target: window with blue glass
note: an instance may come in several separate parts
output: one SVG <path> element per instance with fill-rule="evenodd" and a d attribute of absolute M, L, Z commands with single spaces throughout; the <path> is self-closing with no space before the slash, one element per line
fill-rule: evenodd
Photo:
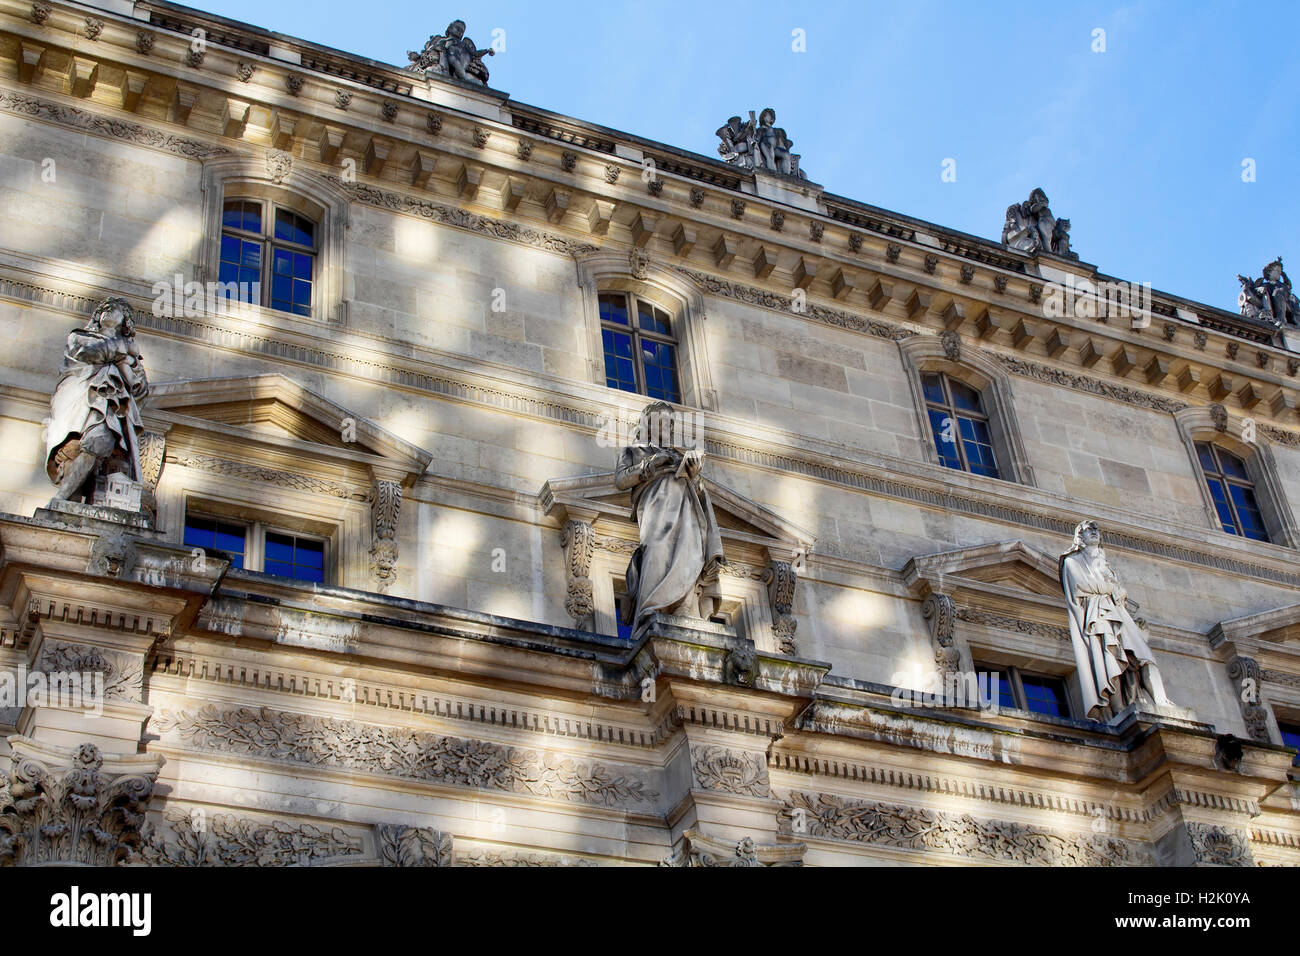
<path fill-rule="evenodd" d="M 927 414 L 938 455 L 943 466 L 995 478 L 1000 477 L 994 449 L 989 419 L 980 391 L 942 373 L 931 372 L 921 375 Z"/>
<path fill-rule="evenodd" d="M 1223 530 L 1228 533 L 1263 541 L 1270 540 L 1256 496 L 1254 483 L 1249 474 L 1244 460 L 1222 448 L 1207 442 L 1196 442 L 1195 446 L 1201 468 Z"/>
<path fill-rule="evenodd" d="M 243 568 L 248 534 L 248 526 L 227 520 L 197 515 L 187 515 L 184 530 L 184 544 L 188 547 L 201 549 L 206 554 L 229 560 L 232 568 Z"/>
<path fill-rule="evenodd" d="M 996 689 L 999 707 L 1058 717 L 1069 718 L 1071 714 L 1065 680 L 1056 677 L 1026 673 L 1016 667 L 975 664 L 976 674 L 988 672 L 990 676 L 990 691 Z"/>
<path fill-rule="evenodd" d="M 317 226 L 315 222 L 293 211 L 263 200 L 235 199 L 224 202 L 218 281 L 226 285 L 226 296 L 303 316 L 312 315 Z"/>
<path fill-rule="evenodd" d="M 266 531 L 263 568 L 266 573 L 300 581 L 323 583 L 325 579 L 325 542 L 321 539 L 274 531 Z"/>
<path fill-rule="evenodd" d="M 1279 721 L 1278 725 L 1282 740 L 1284 746 L 1300 750 L 1300 724 Z M 1300 767 L 1300 753 L 1293 760 L 1293 766 Z"/>
<path fill-rule="evenodd" d="M 599 294 L 600 324 L 607 386 L 674 403 L 681 403 L 681 392 L 676 360 L 677 345 L 670 315 L 664 309 L 628 293 Z"/>

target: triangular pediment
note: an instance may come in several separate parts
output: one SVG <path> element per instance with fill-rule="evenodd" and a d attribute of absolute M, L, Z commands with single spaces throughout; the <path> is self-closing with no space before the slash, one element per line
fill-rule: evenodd
<path fill-rule="evenodd" d="M 174 381 L 152 384 L 144 412 L 145 418 L 169 433 L 169 440 L 209 444 L 219 452 L 259 449 L 290 460 L 297 456 L 339 460 L 409 485 L 425 472 L 432 454 L 406 441 L 372 421 L 332 401 L 280 373 L 252 376 Z"/>
<path fill-rule="evenodd" d="M 705 476 L 704 483 L 711 499 L 725 546 L 730 542 L 747 547 L 765 549 L 773 557 L 787 561 L 799 552 L 808 553 L 816 539 L 810 532 L 720 483 Z M 545 512 L 561 522 L 571 517 L 589 521 L 626 525 L 632 522 L 629 493 L 615 488 L 613 472 L 595 475 L 551 480 L 544 485 L 539 497 Z"/>
<path fill-rule="evenodd" d="M 903 570 L 904 581 L 917 593 L 927 593 L 932 590 L 947 593 L 959 588 L 993 595 L 1010 596 L 1016 593 L 1055 600 L 1061 597 L 1057 557 L 1017 540 L 973 546 L 966 548 L 917 556 L 908 561 Z"/>

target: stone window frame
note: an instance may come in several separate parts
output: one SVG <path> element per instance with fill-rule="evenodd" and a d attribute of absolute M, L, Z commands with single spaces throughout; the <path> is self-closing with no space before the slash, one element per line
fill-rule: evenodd
<path fill-rule="evenodd" d="M 1241 535 L 1227 535 L 1244 542 L 1274 545 L 1294 549 L 1300 548 L 1300 527 L 1286 496 L 1271 445 L 1266 438 L 1257 434 L 1255 442 L 1251 443 L 1239 438 L 1244 419 L 1222 411 L 1216 424 L 1216 411 L 1209 407 L 1190 407 L 1174 413 L 1174 418 L 1185 447 L 1194 478 L 1201 494 L 1206 520 L 1215 531 L 1225 535 L 1195 449 L 1195 442 L 1202 441 L 1220 446 L 1244 461 L 1269 535 L 1269 542 L 1256 542 Z"/>
<path fill-rule="evenodd" d="M 314 278 L 312 317 L 308 318 L 258 305 L 249 305 L 271 321 L 282 321 L 289 318 L 312 322 L 347 323 L 348 301 L 345 294 L 346 272 L 346 232 L 349 220 L 350 196 L 325 179 L 296 165 L 277 184 L 268 172 L 266 162 L 238 156 L 204 162 L 202 177 L 202 230 L 196 277 L 199 282 L 218 281 L 224 201 L 244 198 L 265 200 L 308 217 L 317 223 L 316 274 Z"/>
<path fill-rule="evenodd" d="M 256 573 L 264 573 L 266 534 L 272 531 L 324 541 L 325 546 L 323 587 L 341 586 L 342 570 L 340 551 L 346 531 L 342 522 L 318 519 L 301 513 L 275 511 L 231 499 L 224 495 L 189 490 L 181 493 L 180 500 L 180 519 L 177 523 L 179 539 L 183 544 L 186 524 L 191 516 L 214 518 L 242 525 L 247 529 L 244 570 Z M 302 587 L 316 583 L 292 578 L 278 578 Z M 258 567 L 250 567 L 250 558 Z"/>
<path fill-rule="evenodd" d="M 902 362 L 912 395 L 912 403 L 928 464 L 951 471 L 943 465 L 934 446 L 934 437 L 929 423 L 922 381 L 923 373 L 943 372 L 953 379 L 978 390 L 984 402 L 1000 478 L 994 479 L 963 471 L 970 479 L 998 481 L 1036 487 L 1035 476 L 1025 448 L 1015 408 L 1010 375 L 989 359 L 970 349 L 959 349 L 959 358 L 952 358 L 943 341 L 936 336 L 918 336 L 898 342 Z"/>
<path fill-rule="evenodd" d="M 766 590 L 759 581 L 721 573 L 719 577 L 718 588 L 724 613 L 742 618 L 737 633 L 753 640 L 757 649 L 764 652 L 776 652 L 776 643 Z M 593 583 L 593 631 L 602 635 L 617 636 L 617 592 L 626 572 L 629 555 L 597 549 L 593 553 L 590 575 Z"/>
<path fill-rule="evenodd" d="M 631 293 L 668 311 L 677 343 L 677 370 L 683 407 L 716 410 L 717 396 L 712 377 L 704 327 L 705 313 L 703 293 L 687 280 L 665 269 L 648 264 L 638 269 L 644 277 L 633 275 L 631 262 L 628 258 L 609 253 L 600 253 L 581 260 L 578 265 L 580 287 L 582 291 L 590 382 L 606 389 L 598 295 L 607 292 Z"/>

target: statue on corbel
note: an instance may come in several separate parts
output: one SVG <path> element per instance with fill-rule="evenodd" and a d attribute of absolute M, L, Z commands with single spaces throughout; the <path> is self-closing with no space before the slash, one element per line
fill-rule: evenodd
<path fill-rule="evenodd" d="M 1094 719 L 1109 719 L 1134 704 L 1153 706 L 1157 709 L 1172 708 L 1146 634 L 1129 612 L 1127 593 L 1109 563 L 1101 543 L 1101 532 L 1095 519 L 1078 523 L 1071 548 L 1060 556 L 1059 573 L 1069 615 L 1071 638 L 1085 715 Z"/>
<path fill-rule="evenodd" d="M 124 298 L 110 297 L 98 305 L 86 325 L 68 334 L 58 381 L 51 398 L 50 416 L 46 424 L 46 472 L 57 488 L 52 503 L 78 501 L 135 512 L 141 511 L 146 483 L 155 483 L 161 471 L 161 454 L 153 439 L 143 445 L 140 406 L 150 391 L 144 365 L 135 336 L 134 309 Z"/>
<path fill-rule="evenodd" d="M 639 639 L 657 612 L 706 619 L 717 596 L 717 568 L 725 561 L 719 528 L 710 497 L 702 481 L 703 449 L 679 447 L 675 440 L 678 412 L 671 404 L 659 401 L 648 404 L 641 413 L 635 442 L 620 450 L 615 473 L 616 488 L 631 492 L 631 508 L 638 527 L 639 542 L 626 571 L 626 595 L 619 614 L 622 623 L 633 626 L 632 640 Z"/>

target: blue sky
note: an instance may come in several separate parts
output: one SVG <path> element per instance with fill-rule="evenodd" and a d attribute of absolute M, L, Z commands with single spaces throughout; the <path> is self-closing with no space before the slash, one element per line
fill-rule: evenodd
<path fill-rule="evenodd" d="M 195 7 L 386 62 L 405 65 L 406 54 L 460 16 L 481 48 L 490 44 L 494 28 L 505 29 L 506 51 L 488 60 L 493 86 L 524 102 L 715 157 L 715 130 L 728 116 L 773 106 L 811 178 L 832 192 L 989 238 L 999 238 L 1005 207 L 1042 185 L 1056 215 L 1072 219 L 1072 247 L 1106 273 L 1235 311 L 1239 272 L 1254 275 L 1279 253 L 1300 278 L 1300 159 L 1300 4 L 1153 2 L 1106 4 L 955 2 L 600 2 L 481 1 L 447 6 L 396 0 L 367 5 L 329 0 L 190 0 Z M 941 181 L 942 162 L 956 160 L 956 182 Z M 1255 160 L 1256 182 L 1242 182 L 1242 162 Z M 807 52 L 792 51 L 794 30 L 804 30 Z M 1096 29 L 1105 30 L 1105 52 L 1093 52 Z"/>

